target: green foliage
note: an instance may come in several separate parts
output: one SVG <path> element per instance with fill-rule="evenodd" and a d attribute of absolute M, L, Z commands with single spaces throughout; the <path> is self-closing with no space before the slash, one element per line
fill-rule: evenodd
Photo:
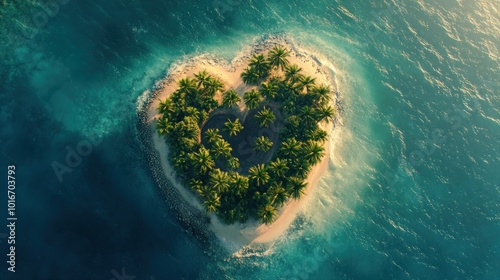
<path fill-rule="evenodd" d="M 251 67 L 247 68 L 245 68 L 241 75 L 241 77 L 244 83 L 248 85 L 257 84 L 260 77 L 255 68 Z"/>
<path fill-rule="evenodd" d="M 271 82 L 265 82 L 261 84 L 261 89 L 260 91 L 261 95 L 267 99 L 273 100 L 275 99 L 279 88 L 278 87 L 274 82 L 270 81 Z"/>
<path fill-rule="evenodd" d="M 303 70 L 296 64 L 292 64 L 294 65 L 290 65 L 285 68 L 285 81 L 291 84 L 292 85 L 304 77 L 299 73 Z"/>
<path fill-rule="evenodd" d="M 228 142 L 221 138 L 222 139 L 217 139 L 212 145 L 211 150 L 210 148 L 211 153 L 215 159 L 216 159 L 222 156 L 228 159 L 231 155 L 232 148 Z"/>
<path fill-rule="evenodd" d="M 261 151 L 266 152 L 270 150 L 273 144 L 268 137 L 262 136 L 258 137 L 257 137 L 255 141 L 255 147 L 256 149 Z"/>
<path fill-rule="evenodd" d="M 287 57 L 289 57 L 290 53 L 289 51 L 281 46 L 275 46 L 268 54 L 268 59 L 270 66 L 276 69 L 280 68 L 278 69 L 284 70 L 289 64 Z"/>
<path fill-rule="evenodd" d="M 258 212 L 258 216 L 261 222 L 267 224 L 271 224 L 275 219 L 277 214 L 277 210 L 274 206 L 270 205 L 264 205 L 264 206 L 260 208 Z"/>
<path fill-rule="evenodd" d="M 269 127 L 269 126 L 276 118 L 275 113 L 274 115 L 273 111 L 268 108 L 264 107 L 263 109 L 256 114 L 256 118 L 259 120 L 262 127 Z"/>
<path fill-rule="evenodd" d="M 266 59 L 263 54 L 254 54 L 250 61 L 249 66 L 255 70 L 255 72 L 259 79 L 260 79 L 267 76 L 271 67 L 269 63 Z"/>
<path fill-rule="evenodd" d="M 212 169 L 215 165 L 215 163 L 210 153 L 206 148 L 202 147 L 200 147 L 198 151 L 193 153 L 189 154 L 189 158 L 192 163 L 196 169 L 199 173 L 205 173 Z"/>
<path fill-rule="evenodd" d="M 228 108 L 238 104 L 241 100 L 237 92 L 232 89 L 224 93 L 222 102 L 222 106 Z"/>
<path fill-rule="evenodd" d="M 257 85 L 243 95 L 244 104 L 249 110 L 256 109 L 265 101 L 265 106 L 254 115 L 261 127 L 271 127 L 275 122 L 280 121 L 279 138 L 276 145 L 266 136 L 255 137 L 253 147 L 257 150 L 270 153 L 271 160 L 267 163 L 250 166 L 246 163 L 240 165 L 237 147 L 230 141 L 238 138 L 223 139 L 226 137 L 234 137 L 244 129 L 239 118 L 228 120 L 216 128 L 208 128 L 202 135 L 201 128 L 216 108 L 224 108 L 236 111 L 241 98 L 233 88 L 224 92 L 225 85 L 206 71 L 201 71 L 192 78 L 188 77 L 179 80 L 177 89 L 165 100 L 160 101 L 157 111 L 156 129 L 161 136 L 165 136 L 169 147 L 169 159 L 179 177 L 198 197 L 207 212 L 215 212 L 225 223 L 244 222 L 251 218 L 270 225 L 275 219 L 279 208 L 290 199 L 299 199 L 305 192 L 307 185 L 305 181 L 312 167 L 320 162 L 325 154 L 323 144 L 328 138 L 328 134 L 317 125 L 321 122 L 332 122 L 335 117 L 335 111 L 329 104 L 332 98 L 330 88 L 325 85 L 317 85 L 314 77 L 304 76 L 300 67 L 296 64 L 290 65 L 288 58 L 291 52 L 280 46 L 275 46 L 267 55 L 257 54 L 250 59 L 249 66 L 240 75 L 247 85 Z M 222 104 L 218 104 L 214 98 L 218 93 L 222 93 Z M 245 172 L 249 172 L 247 176 L 240 174 Z M 219 131 L 221 127 L 227 134 Z M 279 108 L 281 114 L 275 114 Z"/>
<path fill-rule="evenodd" d="M 256 184 L 258 186 L 259 186 L 263 185 L 269 181 L 270 177 L 268 173 L 267 168 L 263 165 L 265 164 L 259 164 L 255 166 L 254 166 L 249 169 L 249 178 L 253 180 Z"/>
<path fill-rule="evenodd" d="M 249 92 L 245 92 L 244 95 L 244 100 L 245 104 L 249 109 L 253 109 L 257 108 L 262 100 L 262 99 L 258 91 L 257 91 L 253 89 Z"/>
<path fill-rule="evenodd" d="M 238 134 L 243 128 L 243 126 L 237 117 L 234 121 L 231 121 L 229 118 L 224 124 L 224 129 L 228 132 L 230 136 L 234 136 Z"/>

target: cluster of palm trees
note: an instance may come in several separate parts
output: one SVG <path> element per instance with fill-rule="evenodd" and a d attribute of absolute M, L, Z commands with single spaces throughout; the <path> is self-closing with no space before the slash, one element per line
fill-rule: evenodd
<path fill-rule="evenodd" d="M 257 84 L 259 81 L 268 76 L 271 69 L 279 69 L 283 70 L 287 67 L 289 63 L 287 58 L 290 54 L 290 52 L 284 48 L 280 46 L 276 46 L 271 50 L 269 52 L 267 58 L 262 54 L 254 54 L 249 63 L 249 67 L 245 68 L 241 76 L 243 80 L 246 84 Z"/>
<path fill-rule="evenodd" d="M 209 114 L 218 108 L 231 108 L 242 101 L 237 92 L 231 89 L 224 92 L 224 84 L 204 71 L 195 74 L 193 78 L 185 78 L 178 81 L 178 89 L 167 99 L 161 102 L 157 111 L 161 115 L 156 124 L 159 134 L 168 136 L 167 141 L 170 146 L 170 159 L 183 183 L 197 194 L 208 212 L 214 212 L 227 223 L 244 222 L 251 218 L 257 219 L 266 224 L 273 223 L 278 211 L 289 199 L 299 199 L 304 193 L 306 186 L 305 180 L 312 167 L 320 162 L 325 152 L 322 144 L 329 135 L 317 125 L 323 121 L 328 122 L 333 120 L 335 115 L 333 108 L 328 105 L 330 100 L 330 89 L 323 85 L 316 85 L 315 78 L 303 75 L 298 65 L 290 65 L 288 58 L 291 52 L 280 46 L 275 46 L 267 55 L 257 54 L 251 58 L 249 65 L 241 75 L 245 84 L 261 84 L 256 88 L 243 94 L 243 101 L 248 109 L 256 109 L 265 102 L 273 108 L 279 108 L 284 124 L 271 161 L 250 167 L 244 175 L 240 169 L 239 159 L 233 155 L 233 148 L 216 128 L 207 129 L 201 136 L 201 126 L 208 118 Z M 276 121 L 276 115 L 267 105 L 254 115 L 261 127 L 268 127 Z M 239 119 L 224 121 L 223 128 L 231 138 L 236 135 L 244 128 Z M 267 136 L 256 137 L 252 147 L 257 151 L 267 152 L 275 145 Z M 222 94 L 221 105 L 214 99 L 218 92 Z M 270 75 L 273 69 L 277 74 Z"/>

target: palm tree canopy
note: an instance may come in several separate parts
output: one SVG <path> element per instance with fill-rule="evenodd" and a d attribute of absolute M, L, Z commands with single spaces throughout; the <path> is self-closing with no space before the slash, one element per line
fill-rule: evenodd
<path fill-rule="evenodd" d="M 257 137 L 255 141 L 255 148 L 264 152 L 265 152 L 269 151 L 273 144 L 269 139 L 270 138 L 263 136 L 259 136 L 261 137 Z"/>
<path fill-rule="evenodd" d="M 285 68 L 285 80 L 290 82 L 293 83 L 297 82 L 303 76 L 299 73 L 303 70 L 296 64 L 292 64 L 294 65 L 290 65 Z"/>
<path fill-rule="evenodd" d="M 288 160 L 284 159 L 277 158 L 277 159 L 270 163 L 270 168 L 273 173 L 277 176 L 279 177 L 283 177 L 285 174 L 289 169 L 289 168 L 287 165 L 287 161 Z"/>
<path fill-rule="evenodd" d="M 290 156 L 296 156 L 299 152 L 301 148 L 301 142 L 299 142 L 294 138 L 289 138 L 283 142 L 280 148 L 281 152 L 282 150 L 284 154 Z"/>
<path fill-rule="evenodd" d="M 277 210 L 274 206 L 270 205 L 266 205 L 258 210 L 258 215 L 261 221 L 262 222 L 266 224 L 270 224 L 275 220 L 277 212 Z"/>
<path fill-rule="evenodd" d="M 287 57 L 289 57 L 290 53 L 287 49 L 282 47 L 283 46 L 276 46 L 271 50 L 269 51 L 268 56 L 268 60 L 271 66 L 275 68 L 279 68 L 283 71 L 289 64 Z"/>
<path fill-rule="evenodd" d="M 307 185 L 303 180 L 302 180 L 296 177 L 291 177 L 289 181 L 289 185 L 290 189 L 289 192 L 292 198 L 298 200 L 301 196 L 305 194 L 304 188 L 305 189 Z"/>
<path fill-rule="evenodd" d="M 235 157 L 229 157 L 228 160 L 228 166 L 231 170 L 235 170 L 239 168 L 240 166 L 239 159 Z"/>
<path fill-rule="evenodd" d="M 205 85 L 205 91 L 211 96 L 215 95 L 218 91 L 222 91 L 224 88 L 224 84 L 218 79 L 214 78 L 210 78 L 206 84 Z"/>
<path fill-rule="evenodd" d="M 325 151 L 324 147 L 323 147 L 316 142 L 311 141 L 309 142 L 308 142 L 305 148 L 306 149 L 305 158 L 307 161 L 313 165 L 319 162 L 324 155 Z"/>
<path fill-rule="evenodd" d="M 229 143 L 223 139 L 222 138 L 215 141 L 212 146 L 211 151 L 213 155 L 216 159 L 220 157 L 220 156 L 229 157 L 231 154 L 232 149 Z"/>
<path fill-rule="evenodd" d="M 303 76 L 299 78 L 299 82 L 301 87 L 301 90 L 307 89 L 308 93 L 314 86 L 316 78 L 313 78 L 309 76 Z"/>
<path fill-rule="evenodd" d="M 271 100 L 275 98 L 278 91 L 278 86 L 274 83 L 271 81 L 267 82 L 265 82 L 261 84 L 261 89 L 260 91 L 262 96 L 266 98 L 267 99 L 271 99 Z"/>
<path fill-rule="evenodd" d="M 194 165 L 200 172 L 204 173 L 212 169 L 215 165 L 215 163 L 211 156 L 209 151 L 205 148 L 204 147 L 200 147 L 198 151 L 190 154 L 189 155 L 190 160 L 192 161 Z"/>
<path fill-rule="evenodd" d="M 231 179 L 231 187 L 233 187 L 235 191 L 241 194 L 247 190 L 249 185 L 249 181 L 248 177 L 236 173 Z"/>
<path fill-rule="evenodd" d="M 205 131 L 205 135 L 204 136 L 207 142 L 212 143 L 219 139 L 222 139 L 222 137 L 220 134 L 220 133 L 219 129 L 215 128 L 210 128 Z"/>
<path fill-rule="evenodd" d="M 159 114 L 166 115 L 172 113 L 174 110 L 173 103 L 171 99 L 166 99 L 162 101 L 161 100 L 158 106 L 157 111 Z"/>
<path fill-rule="evenodd" d="M 256 91 L 253 89 L 249 92 L 245 92 L 243 97 L 245 102 L 245 104 L 249 109 L 253 109 L 258 107 L 258 106 L 261 101 L 261 97 L 258 91 Z"/>
<path fill-rule="evenodd" d="M 220 194 L 220 193 L 224 191 L 229 187 L 230 179 L 230 178 L 227 172 L 221 171 L 220 169 L 216 169 L 211 172 L 209 181 L 212 187 L 215 191 L 215 192 Z"/>
<path fill-rule="evenodd" d="M 319 116 L 321 120 L 326 120 L 324 121 L 329 122 L 333 120 L 335 115 L 335 110 L 330 106 L 324 106 L 319 109 Z"/>
<path fill-rule="evenodd" d="M 259 78 L 265 76 L 268 72 L 270 68 L 270 66 L 268 62 L 265 58 L 263 54 L 254 54 L 249 64 L 250 67 L 254 68 Z"/>
<path fill-rule="evenodd" d="M 270 178 L 270 177 L 264 165 L 265 164 L 259 164 L 255 166 L 252 166 L 249 170 L 249 178 L 250 178 L 256 182 L 258 186 L 262 185 L 268 182 Z"/>
<path fill-rule="evenodd" d="M 158 132 L 161 135 L 167 135 L 172 126 L 171 125 L 166 118 L 158 118 L 156 122 L 156 128 Z"/>
<path fill-rule="evenodd" d="M 203 205 L 205 208 L 207 212 L 216 212 L 217 210 L 220 206 L 220 198 L 218 194 L 216 193 L 213 194 L 204 200 Z"/>
<path fill-rule="evenodd" d="M 289 195 L 288 194 L 285 189 L 285 188 L 282 187 L 282 183 L 280 182 L 275 182 L 270 190 L 271 193 L 273 197 L 272 201 L 272 205 L 273 204 L 280 206 L 285 202 L 287 201 Z"/>
<path fill-rule="evenodd" d="M 320 104 L 321 103 L 326 103 L 330 101 L 332 97 L 331 97 L 330 93 L 331 91 L 329 87 L 324 85 L 319 85 L 321 86 L 318 86 L 313 89 L 313 93 Z"/>
<path fill-rule="evenodd" d="M 245 68 L 241 75 L 241 77 L 244 83 L 248 85 L 253 84 L 257 84 L 258 80 L 259 80 L 259 76 L 255 68 L 251 67 L 249 68 Z"/>
<path fill-rule="evenodd" d="M 238 118 L 237 118 L 233 121 L 232 121 L 229 119 L 224 123 L 225 129 L 229 134 L 230 136 L 234 136 L 238 133 L 243 129 L 243 126 Z"/>
<path fill-rule="evenodd" d="M 195 81 L 189 78 L 184 78 L 178 81 L 179 91 L 183 93 L 189 93 L 193 92 L 196 88 L 196 84 Z"/>
<path fill-rule="evenodd" d="M 232 89 L 228 90 L 230 91 L 225 92 L 223 97 L 222 104 L 224 107 L 228 108 L 233 106 L 234 105 L 238 104 L 241 100 L 237 92 Z"/>
<path fill-rule="evenodd" d="M 269 127 L 270 124 L 276 119 L 275 115 L 271 109 L 264 107 L 263 109 L 256 114 L 256 118 L 261 122 L 261 126 L 264 127 Z"/>
<path fill-rule="evenodd" d="M 211 78 L 211 77 L 206 70 L 203 70 L 194 75 L 198 83 L 197 82 L 197 87 L 199 88 L 203 88 L 200 86 L 205 86 L 209 81 Z"/>

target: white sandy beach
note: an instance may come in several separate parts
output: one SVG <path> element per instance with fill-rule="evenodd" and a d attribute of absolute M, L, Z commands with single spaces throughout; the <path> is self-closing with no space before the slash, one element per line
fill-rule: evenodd
<path fill-rule="evenodd" d="M 168 97 L 177 87 L 176 81 L 185 77 L 191 77 L 196 73 L 205 70 L 210 74 L 218 78 L 229 88 L 234 88 L 240 95 L 254 87 L 245 85 L 239 75 L 247 65 L 250 58 L 254 53 L 265 53 L 273 46 L 278 44 L 286 47 L 291 50 L 290 63 L 299 65 L 302 69 L 302 73 L 316 78 L 316 84 L 322 84 L 329 85 L 332 90 L 332 98 L 336 98 L 333 93 L 337 90 L 334 74 L 334 69 L 327 69 L 321 58 L 298 48 L 294 43 L 282 38 L 269 38 L 261 41 L 247 50 L 243 50 L 241 54 L 230 62 L 206 55 L 194 57 L 173 66 L 169 69 L 169 74 L 163 82 L 147 112 L 147 117 L 153 139 L 155 149 L 159 153 L 163 170 L 168 180 L 170 180 L 186 201 L 198 209 L 203 209 L 200 202 L 191 191 L 185 188 L 176 180 L 174 171 L 168 161 L 168 148 L 164 140 L 158 136 L 155 128 L 156 110 L 160 101 Z M 286 231 L 297 215 L 307 203 L 319 180 L 328 167 L 331 141 L 327 140 L 324 145 L 325 151 L 325 156 L 320 163 L 314 166 L 307 179 L 308 184 L 305 195 L 299 200 L 291 200 L 279 211 L 277 220 L 269 225 L 260 224 L 256 221 L 248 222 L 243 224 L 237 223 L 230 225 L 223 224 L 213 213 L 209 215 L 211 221 L 210 228 L 231 250 L 238 250 L 244 246 L 253 243 L 268 243 L 274 241 Z M 326 125 L 322 124 L 324 129 L 330 134 L 333 128 L 332 124 Z"/>

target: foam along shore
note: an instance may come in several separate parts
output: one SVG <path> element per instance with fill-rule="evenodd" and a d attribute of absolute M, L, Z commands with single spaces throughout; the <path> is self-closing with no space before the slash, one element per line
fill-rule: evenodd
<path fill-rule="evenodd" d="M 275 45 L 282 45 L 290 50 L 289 63 L 300 65 L 303 74 L 316 77 L 316 84 L 324 84 L 330 86 L 332 93 L 332 104 L 336 103 L 334 94 L 337 90 L 334 70 L 328 67 L 321 61 L 326 61 L 316 55 L 305 50 L 298 48 L 294 42 L 289 39 L 281 37 L 269 37 L 260 41 L 254 45 L 244 50 L 230 62 L 219 58 L 207 55 L 196 56 L 172 65 L 168 72 L 168 76 L 161 83 L 154 99 L 147 110 L 147 120 L 155 149 L 159 154 L 161 165 L 166 177 L 175 187 L 187 202 L 201 211 L 205 211 L 196 196 L 176 179 L 174 168 L 168 163 L 168 155 L 169 149 L 163 138 L 159 136 L 155 127 L 155 121 L 158 116 L 156 110 L 161 100 L 165 99 L 178 88 L 177 81 L 186 77 L 190 77 L 199 72 L 205 70 L 213 76 L 220 79 L 225 85 L 226 89 L 234 88 L 242 98 L 244 93 L 256 87 L 244 83 L 240 76 L 252 55 L 256 53 L 265 53 Z M 256 221 L 251 221 L 244 223 L 225 224 L 213 213 L 207 215 L 211 218 L 209 227 L 215 234 L 228 248 L 237 250 L 250 243 L 268 243 L 274 241 L 286 231 L 297 215 L 306 204 L 319 180 L 328 167 L 331 139 L 324 142 L 325 154 L 321 162 L 313 167 L 307 178 L 306 194 L 298 200 L 291 200 L 279 210 L 277 218 L 272 224 L 266 225 Z M 322 127 L 330 137 L 334 125 L 321 123 Z"/>

